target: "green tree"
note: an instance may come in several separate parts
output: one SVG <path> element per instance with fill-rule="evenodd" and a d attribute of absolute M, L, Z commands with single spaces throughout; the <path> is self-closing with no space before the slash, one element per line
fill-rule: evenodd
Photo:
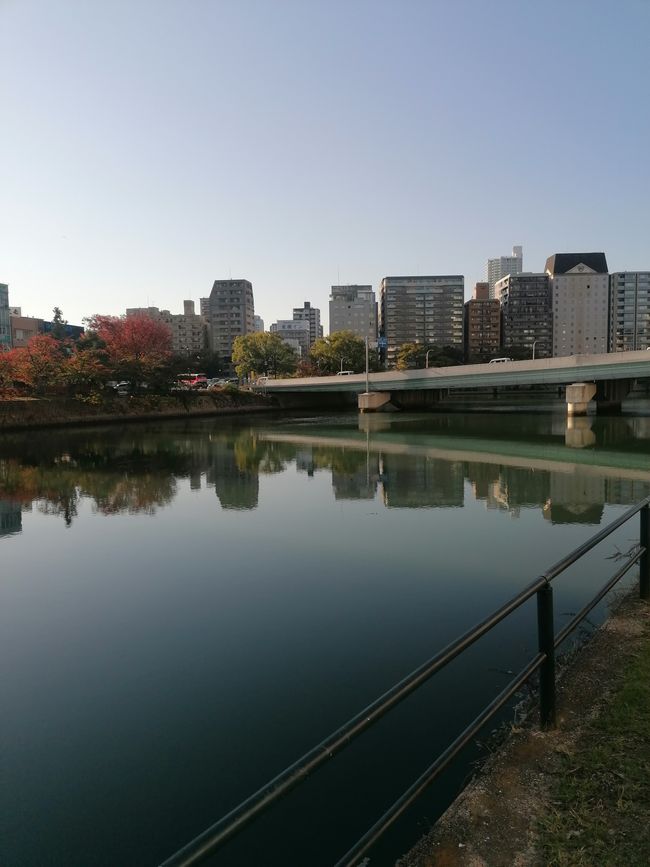
<path fill-rule="evenodd" d="M 310 350 L 310 359 L 321 375 L 332 375 L 344 370 L 351 370 L 357 373 L 365 371 L 365 341 L 352 332 L 343 330 L 336 332 L 315 341 Z M 369 369 L 378 370 L 378 361 L 376 348 L 369 351 Z"/>
<path fill-rule="evenodd" d="M 266 375 L 279 376 L 290 374 L 296 369 L 297 361 L 297 356 L 294 350 L 277 335 L 267 332 L 260 332 L 238 337 L 233 341 L 232 360 L 239 377 Z"/>
<path fill-rule="evenodd" d="M 464 358 L 463 349 L 455 346 L 444 346 L 428 345 L 417 343 L 406 343 L 401 345 L 398 351 L 396 362 L 396 366 L 398 370 L 426 368 L 427 364 L 427 352 L 428 354 L 428 367 L 445 367 L 463 364 Z"/>
<path fill-rule="evenodd" d="M 51 335 L 54 339 L 60 342 L 66 340 L 67 335 L 66 332 L 67 320 L 64 319 L 61 309 L 56 305 L 53 309 L 53 313 Z"/>
<path fill-rule="evenodd" d="M 417 343 L 410 342 L 400 345 L 396 359 L 396 366 L 397 370 L 417 369 L 425 366 L 425 350 L 423 345 Z"/>

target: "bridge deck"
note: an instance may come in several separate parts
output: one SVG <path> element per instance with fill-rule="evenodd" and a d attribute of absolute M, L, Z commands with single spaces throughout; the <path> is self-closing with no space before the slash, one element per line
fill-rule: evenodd
<path fill-rule="evenodd" d="M 391 371 L 369 374 L 370 391 L 390 391 L 490 387 L 521 385 L 558 385 L 584 381 L 589 382 L 620 379 L 636 379 L 650 376 L 650 351 L 628 352 L 521 361 L 493 364 L 480 364 L 401 371 Z M 268 392 L 364 392 L 366 388 L 366 374 L 270 380 L 259 389 Z"/>

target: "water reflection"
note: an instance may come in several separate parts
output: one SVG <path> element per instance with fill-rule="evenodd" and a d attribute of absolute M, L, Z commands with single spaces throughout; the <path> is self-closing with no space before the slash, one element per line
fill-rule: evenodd
<path fill-rule="evenodd" d="M 0 443 L 0 536 L 22 532 L 21 512 L 32 509 L 62 517 L 68 527 L 77 516 L 81 500 L 89 500 L 94 511 L 104 515 L 144 513 L 152 515 L 172 502 L 185 479 L 191 492 L 213 487 L 220 509 L 248 511 L 258 508 L 261 476 L 294 472 L 309 478 L 328 472 L 335 501 L 379 500 L 387 508 L 463 508 L 467 495 L 516 519 L 523 509 L 539 509 L 550 523 L 600 524 L 605 504 L 631 504 L 650 493 L 647 441 L 650 437 L 650 418 L 603 419 L 513 416 L 417 417 L 382 415 L 316 421 L 308 425 L 290 421 L 245 425 L 201 422 L 165 426 L 161 431 L 142 427 L 35 434 L 29 438 L 4 436 Z"/>

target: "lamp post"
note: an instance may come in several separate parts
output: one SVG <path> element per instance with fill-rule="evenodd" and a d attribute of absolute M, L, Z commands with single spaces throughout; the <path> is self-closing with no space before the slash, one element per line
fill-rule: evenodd
<path fill-rule="evenodd" d="M 542 343 L 544 346 L 544 342 L 538 339 L 537 339 L 533 341 L 532 350 L 532 360 L 535 360 L 535 348 L 537 343 Z"/>
<path fill-rule="evenodd" d="M 340 371 L 342 374 L 343 370 L 343 362 L 348 360 L 344 357 L 341 357 L 340 360 Z"/>
<path fill-rule="evenodd" d="M 429 354 L 434 350 L 430 349 L 426 351 L 425 360 L 425 368 L 428 369 L 429 365 Z"/>

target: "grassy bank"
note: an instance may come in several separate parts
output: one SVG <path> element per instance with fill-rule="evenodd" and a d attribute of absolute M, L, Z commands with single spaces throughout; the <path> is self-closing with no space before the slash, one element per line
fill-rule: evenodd
<path fill-rule="evenodd" d="M 197 392 L 180 392 L 169 395 L 157 395 L 111 396 L 94 399 L 53 398 L 0 400 L 0 431 L 23 430 L 46 427 L 85 424 L 101 424 L 117 422 L 193 417 L 265 411 L 275 408 L 272 399 L 251 392 L 225 389 L 221 391 Z"/>
<path fill-rule="evenodd" d="M 555 753 L 554 782 L 551 787 L 549 814 L 540 821 L 539 851 L 542 863 L 559 867 L 590 867 L 594 865 L 633 867 L 650 864 L 650 637 L 646 636 L 645 640 L 629 663 L 622 680 L 598 716 L 589 723 L 576 742 L 564 751 Z"/>

